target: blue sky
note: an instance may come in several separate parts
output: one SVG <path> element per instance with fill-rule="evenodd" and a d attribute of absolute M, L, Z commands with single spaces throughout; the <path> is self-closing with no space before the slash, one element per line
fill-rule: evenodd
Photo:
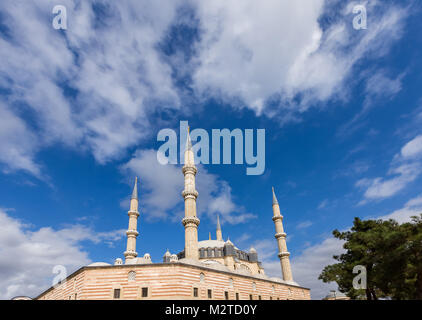
<path fill-rule="evenodd" d="M 313 298 L 321 298 L 334 286 L 321 284 L 316 278 L 324 266 L 332 262 L 331 256 L 341 251 L 341 244 L 331 237 L 332 229 L 348 229 L 354 217 L 393 217 L 401 221 L 422 210 L 422 134 L 421 71 L 420 4 L 416 1 L 267 1 L 263 4 L 255 1 L 210 1 L 200 4 L 189 0 L 169 1 L 122 1 L 117 4 L 105 1 L 60 1 L 67 9 L 67 30 L 55 30 L 52 26 L 54 1 L 5 1 L 0 6 L 0 298 L 37 294 L 50 285 L 55 275 L 51 271 L 54 265 L 65 265 L 69 273 L 96 260 L 111 263 L 125 251 L 128 203 L 135 175 L 139 176 L 141 212 L 137 248 L 139 254 L 150 253 L 154 262 L 160 262 L 167 247 L 174 254 L 184 247 L 182 181 L 181 165 L 162 166 L 156 161 L 157 133 L 164 128 L 178 129 L 180 121 L 187 120 L 192 128 L 215 129 L 266 129 L 266 172 L 258 177 L 245 175 L 246 165 L 200 165 L 197 177 L 200 240 L 207 239 L 210 231 L 214 234 L 216 215 L 221 214 L 223 234 L 242 248 L 256 247 L 269 275 L 280 276 L 271 205 L 271 186 L 275 187 L 284 220 L 295 281 L 312 289 Z M 367 30 L 353 30 L 353 6 L 364 3 L 368 14 Z"/>

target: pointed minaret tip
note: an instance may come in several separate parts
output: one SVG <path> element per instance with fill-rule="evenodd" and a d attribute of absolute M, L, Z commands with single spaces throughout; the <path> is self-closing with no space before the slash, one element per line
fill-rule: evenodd
<path fill-rule="evenodd" d="M 209 232 L 209 240 L 213 240 L 211 238 L 211 232 Z"/>
<path fill-rule="evenodd" d="M 275 194 L 274 187 L 272 187 L 273 199 L 273 203 L 271 204 L 275 205 L 273 204 L 278 204 L 278 201 Z"/>
<path fill-rule="evenodd" d="M 138 199 L 137 183 L 138 178 L 136 176 L 135 178 L 135 182 L 132 194 L 131 199 Z"/>
<path fill-rule="evenodd" d="M 219 220 L 219 215 L 217 215 L 217 230 L 221 230 L 220 219 Z"/>
<path fill-rule="evenodd" d="M 187 137 L 186 150 L 188 150 L 192 149 L 192 144 L 190 136 L 190 126 L 188 126 L 187 131 Z"/>

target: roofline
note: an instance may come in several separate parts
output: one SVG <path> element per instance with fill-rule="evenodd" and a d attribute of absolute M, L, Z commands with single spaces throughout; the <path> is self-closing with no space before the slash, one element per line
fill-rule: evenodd
<path fill-rule="evenodd" d="M 84 266 L 80 268 L 65 278 L 63 281 L 70 279 L 83 271 L 87 270 L 98 269 L 120 268 L 147 267 L 153 266 L 162 267 L 160 266 L 178 265 L 192 267 L 203 270 L 212 271 L 232 275 L 268 282 L 281 285 L 280 284 L 303 289 L 310 290 L 310 288 L 303 287 L 303 286 L 286 283 L 275 281 L 270 279 L 266 279 L 252 276 L 243 274 L 239 274 L 228 271 L 215 269 L 204 266 L 200 266 L 181 262 L 173 262 L 169 263 L 162 263 L 140 264 L 128 264 L 118 265 L 96 266 Z M 54 287 L 52 286 L 34 298 L 32 299 L 36 300 L 43 295 L 51 291 Z"/>

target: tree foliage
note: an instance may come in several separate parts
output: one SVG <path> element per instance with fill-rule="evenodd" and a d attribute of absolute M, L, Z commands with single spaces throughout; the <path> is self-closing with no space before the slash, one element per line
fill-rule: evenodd
<path fill-rule="evenodd" d="M 334 229 L 333 233 L 334 237 L 345 242 L 343 247 L 347 252 L 333 258 L 339 263 L 326 266 L 318 278 L 325 282 L 336 282 L 340 291 L 346 294 L 353 299 L 359 299 L 376 300 L 380 298 L 387 298 L 400 300 L 405 299 L 422 299 L 422 215 L 412 218 L 411 222 L 400 224 L 393 220 L 362 220 L 356 217 L 350 231 L 342 232 Z M 365 266 L 367 273 L 367 284 L 366 289 L 353 289 L 353 282 L 354 277 L 353 268 L 358 265 Z"/>

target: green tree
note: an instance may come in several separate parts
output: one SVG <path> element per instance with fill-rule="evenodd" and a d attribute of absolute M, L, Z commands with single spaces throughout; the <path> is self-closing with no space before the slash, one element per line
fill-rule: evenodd
<path fill-rule="evenodd" d="M 362 220 L 356 217 L 350 231 L 342 232 L 334 229 L 333 236 L 344 241 L 345 253 L 333 258 L 339 262 L 325 267 L 318 278 L 326 282 L 336 282 L 341 292 L 345 293 L 354 300 L 366 297 L 367 300 L 376 300 L 380 298 L 403 299 L 422 299 L 422 221 L 421 217 L 412 217 L 412 221 L 401 225 L 393 220 Z M 365 266 L 367 273 L 367 286 L 365 290 L 353 288 L 353 279 L 357 275 L 353 273 L 353 268 L 358 265 Z"/>

